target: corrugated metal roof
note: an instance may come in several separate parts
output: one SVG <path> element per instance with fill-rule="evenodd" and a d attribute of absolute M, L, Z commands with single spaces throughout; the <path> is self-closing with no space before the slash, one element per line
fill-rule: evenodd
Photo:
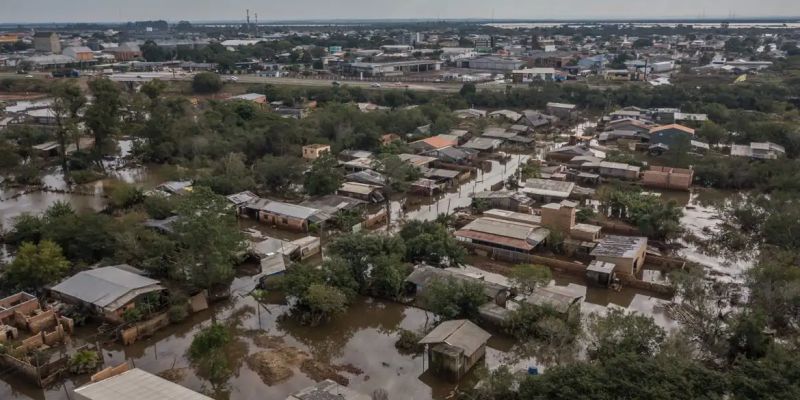
<path fill-rule="evenodd" d="M 433 344 L 444 343 L 462 350 L 468 355 L 475 353 L 478 349 L 488 341 L 491 335 L 473 323 L 467 320 L 453 320 L 443 322 L 422 339 L 418 342 L 421 344 Z"/>
<path fill-rule="evenodd" d="M 206 396 L 142 370 L 135 368 L 120 374 L 73 390 L 80 398 L 91 400 L 214 400 Z"/>
<path fill-rule="evenodd" d="M 127 298 L 131 292 L 138 291 L 137 295 L 152 291 L 158 291 L 163 289 L 156 280 L 141 276 L 116 267 L 112 266 L 83 271 L 76 274 L 55 286 L 51 290 L 103 308 L 115 309 L 122 305 L 121 300 Z"/>
<path fill-rule="evenodd" d="M 630 258 L 634 257 L 641 248 L 647 246 L 647 237 L 618 236 L 614 235 L 610 235 L 601 239 L 599 243 L 591 253 L 592 256 L 604 256 Z"/>
<path fill-rule="evenodd" d="M 285 216 L 300 219 L 307 219 L 319 211 L 319 210 L 303 206 L 280 202 L 274 201 L 263 207 L 263 211 Z"/>

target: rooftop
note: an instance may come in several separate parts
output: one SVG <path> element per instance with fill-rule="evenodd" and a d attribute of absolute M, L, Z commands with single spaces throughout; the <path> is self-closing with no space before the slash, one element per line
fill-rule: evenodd
<path fill-rule="evenodd" d="M 638 251 L 647 246 L 647 237 L 617 236 L 612 234 L 601 239 L 599 243 L 591 253 L 592 256 L 601 256 L 612 257 L 631 258 L 635 257 Z"/>
<path fill-rule="evenodd" d="M 212 400 L 211 398 L 137 368 L 130 370 L 94 383 L 90 383 L 73 391 L 80 400 L 207 400 Z"/>
<path fill-rule="evenodd" d="M 490 339 L 491 335 L 473 323 L 467 320 L 450 320 L 442 323 L 435 328 L 427 335 L 418 342 L 421 344 L 436 344 L 443 343 L 461 350 L 468 356 L 473 354 Z"/>
<path fill-rule="evenodd" d="M 685 132 L 686 133 L 692 135 L 695 133 L 695 130 L 691 128 L 678 124 L 670 124 L 668 125 L 664 125 L 651 128 L 650 131 L 651 134 L 673 129 Z"/>
<path fill-rule="evenodd" d="M 116 310 L 140 294 L 163 290 L 158 281 L 125 270 L 132 267 L 125 265 L 104 267 L 82 271 L 54 286 L 51 290 L 83 301 L 111 311 Z"/>
<path fill-rule="evenodd" d="M 271 213 L 299 219 L 307 219 L 319 211 L 319 210 L 303 206 L 275 201 L 273 201 L 263 207 L 262 210 Z"/>
<path fill-rule="evenodd" d="M 569 197 L 569 196 L 575 187 L 575 183 L 562 181 L 549 180 L 538 178 L 532 178 L 525 181 L 524 187 L 521 190 L 526 193 L 542 196 L 549 196 L 565 198 Z"/>

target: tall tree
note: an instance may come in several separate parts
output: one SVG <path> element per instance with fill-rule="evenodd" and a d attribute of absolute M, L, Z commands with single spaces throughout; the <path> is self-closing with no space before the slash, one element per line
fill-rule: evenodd
<path fill-rule="evenodd" d="M 340 187 L 344 180 L 342 172 L 339 168 L 337 160 L 329 154 L 325 153 L 313 162 L 311 168 L 305 175 L 304 186 L 307 192 L 313 196 L 318 196 L 335 193 Z"/>
<path fill-rule="evenodd" d="M 54 83 L 52 88 L 53 100 L 52 108 L 56 121 L 56 132 L 63 173 L 66 181 L 69 181 L 69 171 L 67 159 L 67 142 L 70 134 L 74 134 L 76 138 L 76 146 L 79 146 L 78 119 L 80 109 L 86 104 L 86 99 L 80 87 L 72 81 L 66 80 L 62 80 Z"/>
<path fill-rule="evenodd" d="M 64 277 L 69 270 L 71 264 L 63 256 L 61 248 L 55 242 L 44 240 L 37 244 L 26 242 L 21 245 L 14 261 L 5 268 L 4 280 L 10 286 L 25 290 L 39 290 L 45 285 L 59 280 Z"/>
<path fill-rule="evenodd" d="M 123 102 L 121 90 L 117 84 L 105 78 L 90 81 L 89 86 L 91 93 L 94 98 L 92 103 L 87 109 L 84 117 L 86 125 L 93 134 L 95 140 L 93 152 L 95 161 L 99 163 L 110 140 L 118 131 L 121 122 L 120 119 Z"/>
<path fill-rule="evenodd" d="M 198 186 L 191 193 L 180 200 L 177 209 L 177 221 L 174 226 L 174 233 L 179 245 L 176 275 L 186 280 L 197 288 L 211 289 L 228 282 L 233 278 L 236 259 L 244 251 L 245 240 L 238 228 L 236 219 L 225 198 L 214 193 L 206 187 Z"/>

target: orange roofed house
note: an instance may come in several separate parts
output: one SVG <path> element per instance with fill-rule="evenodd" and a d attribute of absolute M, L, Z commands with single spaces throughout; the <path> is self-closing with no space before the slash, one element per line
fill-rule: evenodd
<path fill-rule="evenodd" d="M 458 143 L 458 137 L 453 135 L 441 134 L 409 143 L 409 146 L 417 153 L 421 153 L 456 146 Z"/>

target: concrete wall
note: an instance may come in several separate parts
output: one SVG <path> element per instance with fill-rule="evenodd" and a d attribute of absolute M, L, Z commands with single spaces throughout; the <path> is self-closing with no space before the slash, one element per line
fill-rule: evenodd
<path fill-rule="evenodd" d="M 541 221 L 544 226 L 558 230 L 565 233 L 570 233 L 571 229 L 576 224 L 576 209 L 573 207 L 560 206 L 558 210 L 544 207 L 541 210 Z"/>
<path fill-rule="evenodd" d="M 688 169 L 681 169 L 656 166 L 651 168 L 643 173 L 641 182 L 644 186 L 669 189 L 678 190 L 689 190 L 693 179 L 693 171 Z"/>
<path fill-rule="evenodd" d="M 123 329 L 120 333 L 120 337 L 124 345 L 130 345 L 140 338 L 151 335 L 158 330 L 168 325 L 169 325 L 169 318 L 167 313 L 162 313 L 148 320 L 137 323 L 130 327 L 131 328 Z"/>
<path fill-rule="evenodd" d="M 307 221 L 299 219 L 286 217 L 268 213 L 261 211 L 259 216 L 259 220 L 267 224 L 274 225 L 280 228 L 297 231 L 307 231 L 308 229 Z"/>

